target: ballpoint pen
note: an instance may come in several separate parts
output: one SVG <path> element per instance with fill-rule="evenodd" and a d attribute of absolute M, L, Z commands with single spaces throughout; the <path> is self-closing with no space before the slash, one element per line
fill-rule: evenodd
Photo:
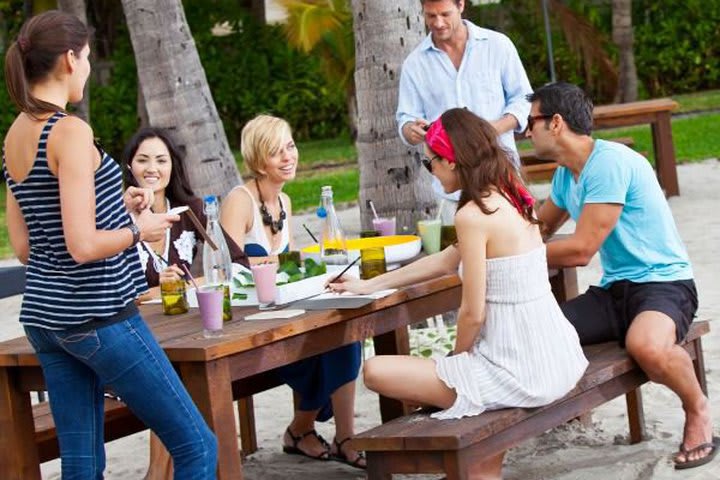
<path fill-rule="evenodd" d="M 358 256 L 349 264 L 335 277 L 327 284 L 333 283 L 343 276 L 359 259 L 360 261 L 360 257 Z"/>

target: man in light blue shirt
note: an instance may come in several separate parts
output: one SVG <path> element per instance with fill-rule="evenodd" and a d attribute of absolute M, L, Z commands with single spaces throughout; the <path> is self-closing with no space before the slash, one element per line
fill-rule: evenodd
<path fill-rule="evenodd" d="M 541 87 L 527 98 L 532 102 L 526 134 L 532 141 L 539 158 L 558 161 L 559 166 L 553 178 L 551 195 L 538 210 L 538 217 L 547 238 L 570 216 L 576 223 L 575 232 L 568 237 L 547 244 L 547 264 L 552 267 L 585 266 L 598 251 L 604 272 L 600 285 L 591 287 L 583 294 L 561 305 L 564 314 L 577 330 L 581 343 L 587 344 L 618 340 L 652 381 L 666 385 L 680 397 L 685 414 L 685 428 L 680 450 L 674 457 L 676 469 L 692 468 L 709 462 L 716 454 L 720 440 L 712 435 L 712 423 L 708 400 L 701 388 L 688 353 L 677 344 L 684 339 L 694 318 L 698 303 L 692 268 L 665 197 L 652 168 L 645 158 L 623 145 L 591 138 L 593 104 L 579 87 L 566 83 L 556 83 Z"/>
<path fill-rule="evenodd" d="M 509 38 L 500 33 L 479 27 L 468 21 L 463 21 L 461 15 L 465 4 L 464 0 L 421 0 L 425 21 L 430 33 L 406 59 L 402 67 L 399 89 L 399 100 L 396 116 L 400 137 L 407 145 L 417 145 L 423 141 L 426 126 L 450 108 L 464 107 L 491 123 L 498 132 L 501 145 L 511 153 L 518 168 L 519 164 L 513 132 L 521 133 L 526 128 L 526 118 L 529 111 L 526 95 L 533 92 L 515 47 Z M 433 189 L 442 197 L 457 201 L 459 193 L 445 196 L 434 180 Z"/>

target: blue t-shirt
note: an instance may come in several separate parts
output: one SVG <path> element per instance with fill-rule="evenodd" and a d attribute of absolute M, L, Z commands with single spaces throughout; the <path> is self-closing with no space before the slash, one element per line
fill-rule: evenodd
<path fill-rule="evenodd" d="M 614 142 L 596 140 L 594 147 L 576 183 L 571 171 L 564 167 L 558 168 L 552 180 L 551 199 L 558 207 L 567 211 L 573 220 L 577 221 L 585 204 L 600 203 L 623 204 L 623 209 L 617 223 L 600 248 L 600 254 L 603 271 L 600 287 L 605 287 L 614 282 L 621 280 L 636 282 L 671 281 L 692 279 L 693 273 L 686 250 L 677 230 L 672 214 L 652 168 L 646 159 L 628 147 Z"/>

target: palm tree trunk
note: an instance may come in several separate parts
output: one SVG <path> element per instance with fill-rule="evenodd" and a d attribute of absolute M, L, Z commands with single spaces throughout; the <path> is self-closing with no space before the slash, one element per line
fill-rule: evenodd
<path fill-rule="evenodd" d="M 88 24 L 86 10 L 86 5 L 85 0 L 58 0 L 57 3 L 58 8 L 63 11 L 74 15 L 82 21 L 86 25 Z M 75 114 L 89 123 L 90 121 L 90 111 L 89 107 L 90 93 L 90 82 L 86 82 L 85 85 L 82 99 L 79 103 L 75 104 Z"/>
<path fill-rule="evenodd" d="M 180 0 L 122 0 L 123 7 L 135 55 L 139 81 L 146 107 L 150 125 L 170 129 L 186 156 L 186 168 L 191 186 L 197 195 L 215 194 L 224 195 L 232 188 L 242 182 L 239 174 L 207 82 L 206 76 L 188 26 Z"/>
<path fill-rule="evenodd" d="M 634 39 L 634 35 L 632 21 L 632 0 L 613 0 L 612 5 L 612 37 L 619 50 L 619 73 L 618 90 L 615 101 L 623 103 L 637 100 L 638 81 L 633 49 Z"/>
<path fill-rule="evenodd" d="M 381 216 L 397 216 L 398 233 L 414 232 L 417 219 L 428 215 L 436 207 L 427 173 L 421 170 L 418 149 L 405 146 L 398 137 L 395 113 L 401 64 L 405 58 L 424 36 L 425 32 L 420 2 L 416 0 L 379 1 L 375 0 L 352 0 L 356 52 L 355 82 L 357 97 L 357 119 L 358 135 L 356 141 L 360 171 L 360 206 L 363 229 L 369 228 L 372 216 L 368 202 L 371 198 Z"/>

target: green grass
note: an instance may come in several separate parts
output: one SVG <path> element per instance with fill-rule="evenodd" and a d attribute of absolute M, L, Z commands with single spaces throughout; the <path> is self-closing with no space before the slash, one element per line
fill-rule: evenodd
<path fill-rule="evenodd" d="M 9 240 L 7 227 L 6 212 L 6 185 L 3 181 L 0 185 L 0 258 L 4 258 L 14 256 Z"/>
<path fill-rule="evenodd" d="M 316 208 L 319 204 L 321 187 L 325 185 L 331 185 L 333 188 L 334 200 L 335 204 L 346 202 L 356 201 L 358 196 L 359 188 L 359 172 L 357 168 L 346 170 L 332 172 L 334 173 L 300 177 L 285 185 L 284 190 L 292 200 L 294 213 L 309 209 Z"/>
<path fill-rule="evenodd" d="M 679 107 L 676 113 L 714 109 L 720 108 L 720 90 L 710 90 L 689 94 L 673 95 L 671 98 L 679 103 Z"/>

